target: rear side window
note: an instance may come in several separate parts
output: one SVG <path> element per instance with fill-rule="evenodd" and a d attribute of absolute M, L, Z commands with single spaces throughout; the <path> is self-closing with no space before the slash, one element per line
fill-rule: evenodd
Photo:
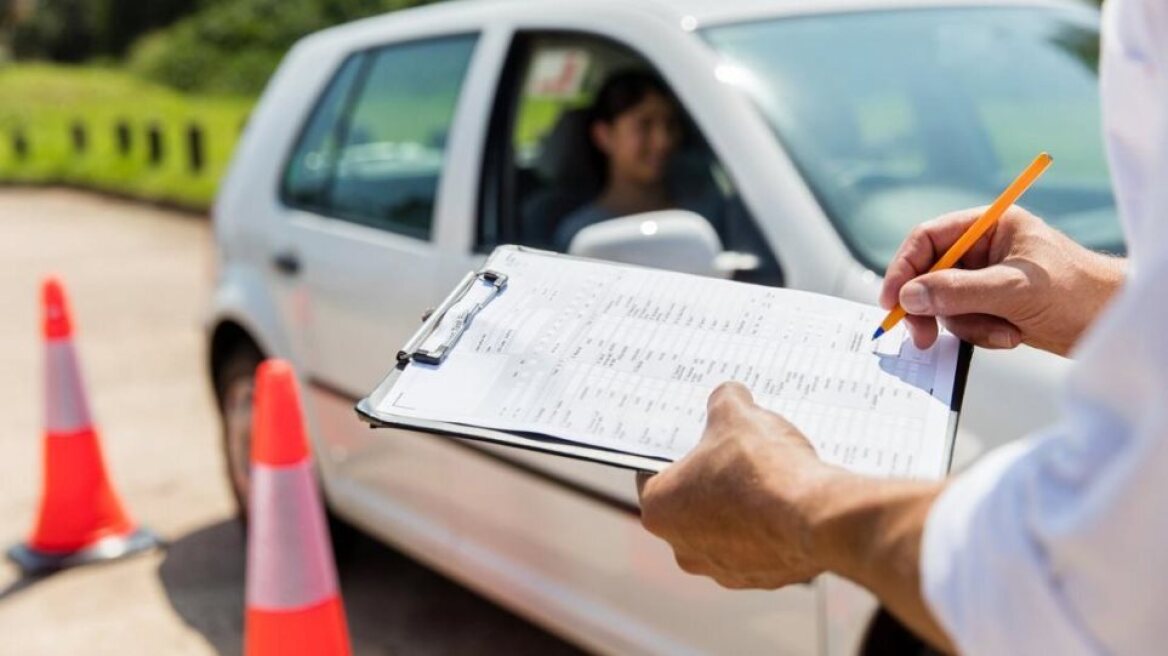
<path fill-rule="evenodd" d="M 322 214 L 422 239 L 429 238 L 438 186 L 445 157 L 447 137 L 476 37 L 467 35 L 390 46 L 353 57 L 343 65 L 321 99 L 300 140 L 284 174 L 284 197 L 286 203 Z"/>
<path fill-rule="evenodd" d="M 347 59 L 322 96 L 314 113 L 304 129 L 297 148 L 288 164 L 284 177 L 283 195 L 285 202 L 295 206 L 323 209 L 338 151 L 337 138 L 347 104 L 363 62 L 363 54 Z"/>

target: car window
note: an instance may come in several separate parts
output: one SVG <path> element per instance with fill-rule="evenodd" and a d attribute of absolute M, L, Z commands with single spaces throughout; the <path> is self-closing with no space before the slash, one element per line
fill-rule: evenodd
<path fill-rule="evenodd" d="M 929 9 L 830 14 L 710 27 L 703 34 L 750 83 L 742 85 L 769 121 L 856 257 L 874 271 L 882 272 L 912 225 L 945 212 L 989 203 L 1039 151 L 1050 151 L 1056 164 L 1021 202 L 1081 243 L 1096 249 L 1122 253 L 1124 246 L 1108 175 L 1101 136 L 1097 79 L 1098 33 L 1095 22 L 1083 13 L 1054 9 L 986 7 Z"/>
<path fill-rule="evenodd" d="M 326 89 L 310 119 L 303 130 L 298 144 L 285 170 L 283 188 L 283 196 L 286 203 L 302 207 L 319 208 L 325 206 L 325 197 L 331 177 L 338 148 L 337 137 L 344 113 L 363 64 L 364 55 L 357 55 L 347 59 Z"/>
<path fill-rule="evenodd" d="M 340 70 L 312 120 L 290 164 L 286 197 L 295 200 L 298 188 L 311 192 L 309 208 L 324 214 L 426 240 L 430 234 L 437 191 L 445 157 L 447 137 L 459 94 L 477 37 L 468 35 L 389 46 L 368 53 L 361 61 L 355 82 L 347 84 L 349 63 Z M 326 167 L 325 182 L 310 183 L 322 174 L 307 172 L 313 165 Z M 336 103 L 346 108 L 339 113 L 334 109 Z M 334 100 L 333 96 L 348 96 L 343 100 Z M 332 124 L 332 130 L 316 124 Z M 350 86 L 348 95 L 339 89 Z"/>
<path fill-rule="evenodd" d="M 481 251 L 508 242 L 563 252 L 574 229 L 588 224 L 586 218 L 606 183 L 606 163 L 589 136 L 593 106 L 599 92 L 611 78 L 633 72 L 662 77 L 646 59 L 625 46 L 590 35 L 556 34 L 524 34 L 516 42 L 501 84 L 485 166 L 478 246 Z M 749 252 L 761 265 L 737 277 L 777 285 L 781 280 L 777 264 L 738 193 L 729 174 L 688 115 L 685 106 L 668 90 L 676 107 L 681 136 L 667 167 L 666 182 L 673 205 L 699 214 L 713 225 L 726 249 Z"/>

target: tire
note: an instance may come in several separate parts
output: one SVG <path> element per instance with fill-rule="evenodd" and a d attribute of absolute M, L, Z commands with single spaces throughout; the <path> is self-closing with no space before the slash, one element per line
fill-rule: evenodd
<path fill-rule="evenodd" d="M 251 421 L 255 371 L 265 358 L 256 347 L 245 342 L 234 347 L 221 362 L 214 375 L 215 389 L 218 404 L 226 478 L 235 503 L 235 515 L 246 528 L 249 504 L 251 432 Z M 356 529 L 333 513 L 325 501 L 325 508 L 335 556 L 340 561 L 351 552 L 360 535 Z"/>
<path fill-rule="evenodd" d="M 227 481 L 236 505 L 236 515 L 242 522 L 247 520 L 250 474 L 251 420 L 255 371 L 264 358 L 257 348 L 247 343 L 241 343 L 233 348 L 223 359 L 214 374 L 215 388 L 219 410 L 223 452 Z"/>

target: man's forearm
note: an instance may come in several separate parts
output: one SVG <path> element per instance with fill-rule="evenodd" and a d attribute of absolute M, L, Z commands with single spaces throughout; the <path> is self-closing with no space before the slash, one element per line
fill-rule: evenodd
<path fill-rule="evenodd" d="M 822 485 L 807 499 L 813 547 L 829 570 L 856 582 L 874 593 L 888 609 L 904 623 L 935 646 L 946 651 L 952 651 L 952 644 L 927 607 L 921 590 L 920 573 L 920 551 L 925 522 L 933 502 L 943 488 L 945 483 L 887 480 L 859 476 L 840 471 L 824 478 Z"/>

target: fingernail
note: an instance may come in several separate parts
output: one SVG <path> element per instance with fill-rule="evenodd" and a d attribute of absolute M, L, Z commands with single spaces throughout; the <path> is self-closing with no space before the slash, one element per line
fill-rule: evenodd
<path fill-rule="evenodd" d="M 930 311 L 930 304 L 929 291 L 923 284 L 915 282 L 909 282 L 902 287 L 899 295 L 899 299 L 902 306 L 907 312 L 914 314 L 921 314 Z"/>
<path fill-rule="evenodd" d="M 993 329 L 989 336 L 990 345 L 996 348 L 1011 348 L 1014 344 L 1014 337 L 1011 330 L 1005 328 Z"/>

